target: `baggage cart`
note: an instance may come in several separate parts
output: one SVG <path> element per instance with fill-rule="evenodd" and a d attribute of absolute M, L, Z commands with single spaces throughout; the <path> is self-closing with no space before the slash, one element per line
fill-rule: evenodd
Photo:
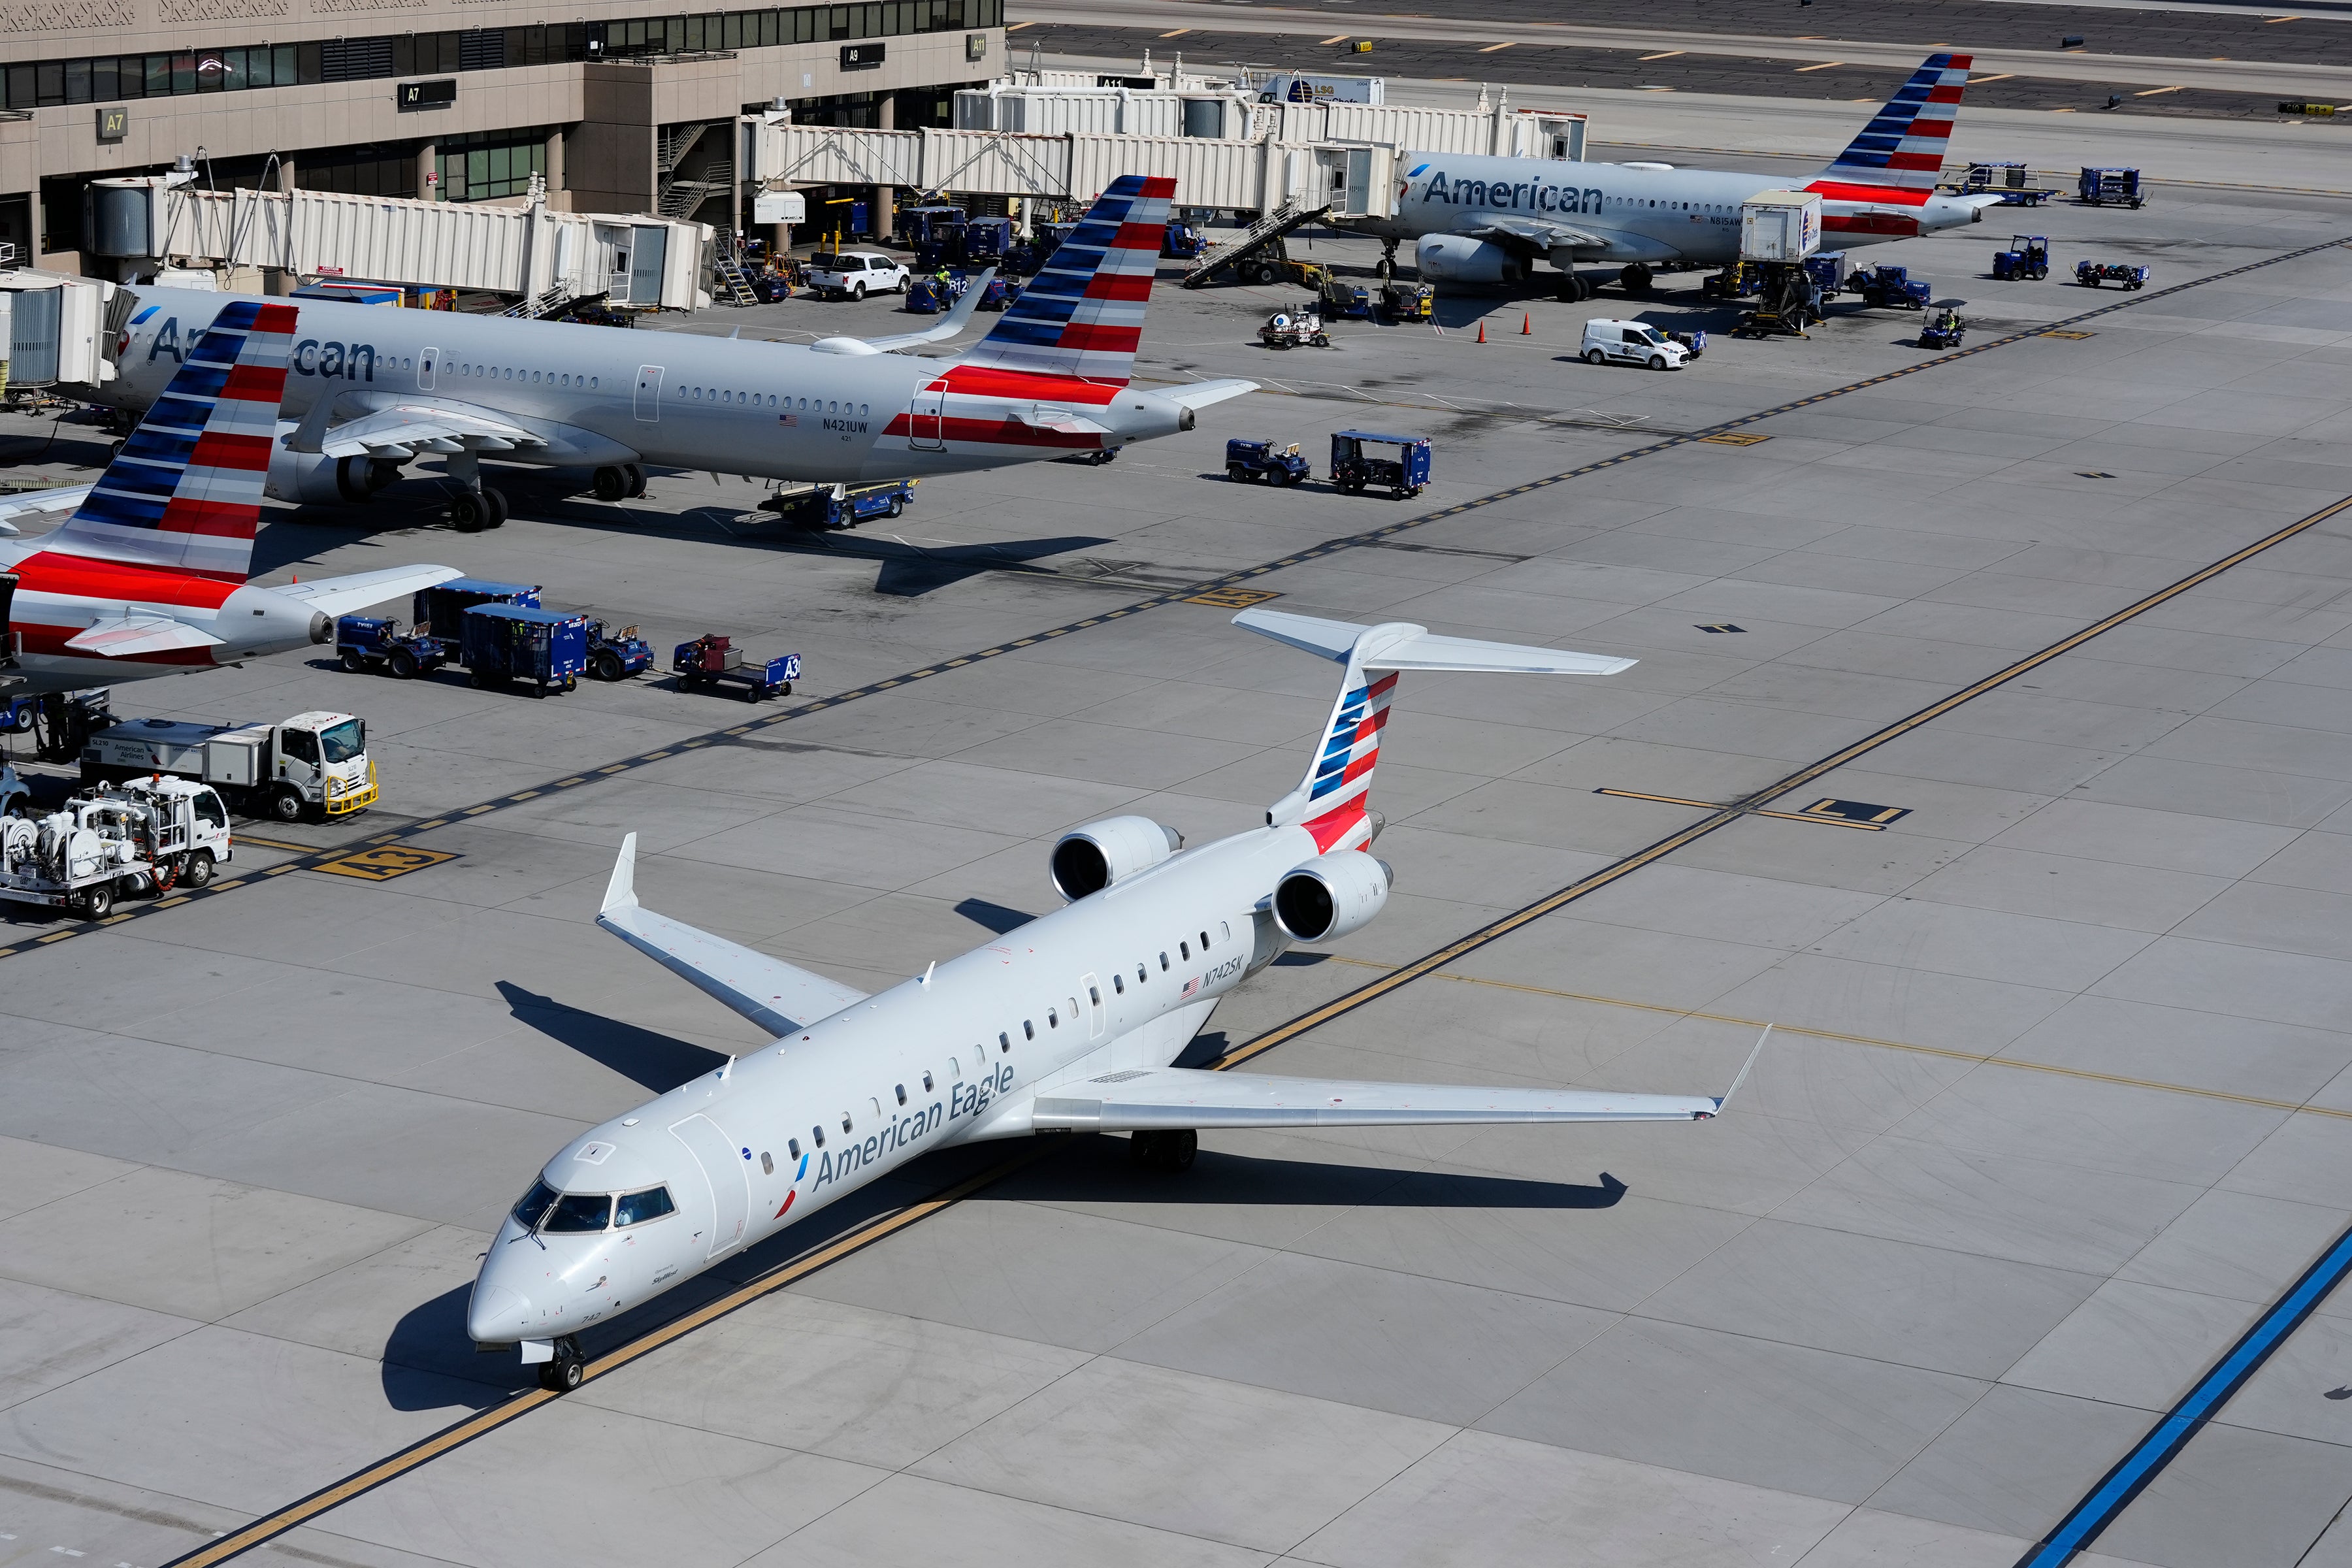
<path fill-rule="evenodd" d="M 520 681 L 530 685 L 535 697 L 575 689 L 587 663 L 590 622 L 581 616 L 518 605 L 485 604 L 467 609 L 463 616 L 460 658 L 475 688 L 498 689 Z"/>
<path fill-rule="evenodd" d="M 1349 430 L 1331 435 L 1331 477 L 1334 488 L 1343 494 L 1360 494 L 1369 489 L 1389 489 L 1393 499 L 1403 500 L 1420 495 L 1431 481 L 1433 450 L 1428 437 Z M 1381 454 L 1379 448 L 1396 447 L 1393 458 Z"/>
<path fill-rule="evenodd" d="M 672 667 L 683 691 L 740 688 L 746 700 L 752 702 L 790 694 L 801 670 L 801 655 L 792 654 L 764 660 L 751 658 L 732 648 L 730 637 L 718 634 L 709 634 L 675 647 Z"/>

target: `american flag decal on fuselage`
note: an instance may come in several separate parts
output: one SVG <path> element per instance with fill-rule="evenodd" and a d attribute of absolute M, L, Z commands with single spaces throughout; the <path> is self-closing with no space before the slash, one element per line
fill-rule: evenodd
<path fill-rule="evenodd" d="M 128 563 L 229 584 L 243 584 L 248 573 L 298 314 L 295 306 L 241 300 L 225 305 L 79 508 L 44 542 L 44 553 Z"/>

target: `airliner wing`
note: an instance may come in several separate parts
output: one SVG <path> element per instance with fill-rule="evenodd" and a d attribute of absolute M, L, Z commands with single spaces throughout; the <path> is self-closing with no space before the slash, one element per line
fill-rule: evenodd
<path fill-rule="evenodd" d="M 324 614 L 336 616 L 410 594 L 463 575 L 458 569 L 440 565 L 420 564 L 276 586 L 271 591 L 301 602 Z"/>
<path fill-rule="evenodd" d="M 780 1037 L 866 999 L 867 994 L 651 911 L 639 905 L 633 889 L 636 835 L 625 836 L 596 923 L 742 1016 Z"/>
<path fill-rule="evenodd" d="M 1035 1101 L 1031 1125 L 1039 1130 L 1135 1131 L 1588 1121 L 1685 1121 L 1712 1118 L 1728 1098 L 1374 1082 L 1263 1076 L 1170 1068 L 1134 1073 L 1117 1073 L 1063 1086 Z"/>
<path fill-rule="evenodd" d="M 168 651 L 222 646 L 223 640 L 190 625 L 167 616 L 134 614 L 100 620 L 67 640 L 63 646 L 73 652 L 113 658 L 143 658 Z"/>
<path fill-rule="evenodd" d="M 1538 217 L 1494 212 L 1479 212 L 1472 222 L 1457 231 L 1470 237 L 1519 243 L 1545 252 L 1559 247 L 1606 247 L 1610 242 L 1606 237 L 1589 230 Z"/>
<path fill-rule="evenodd" d="M 70 510 L 79 507 L 94 487 L 89 484 L 20 492 L 0 498 L 0 534 L 14 534 L 19 531 L 8 520 L 18 516 Z"/>
<path fill-rule="evenodd" d="M 331 458 L 371 457 L 404 460 L 420 450 L 453 451 L 462 445 L 494 450 L 545 446 L 545 438 L 491 410 L 437 403 L 383 406 L 343 422 L 324 433 L 320 449 Z"/>

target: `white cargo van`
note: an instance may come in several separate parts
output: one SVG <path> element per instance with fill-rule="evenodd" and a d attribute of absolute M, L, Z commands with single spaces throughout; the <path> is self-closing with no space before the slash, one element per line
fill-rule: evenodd
<path fill-rule="evenodd" d="M 1691 357 L 1691 350 L 1652 325 L 1637 321 L 1594 320 L 1585 322 L 1580 354 L 1587 363 L 1598 366 L 1612 362 L 1643 365 L 1659 371 L 1683 369 Z"/>

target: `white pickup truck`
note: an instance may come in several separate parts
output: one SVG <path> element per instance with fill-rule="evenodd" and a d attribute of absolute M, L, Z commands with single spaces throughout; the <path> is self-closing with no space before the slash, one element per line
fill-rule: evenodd
<path fill-rule="evenodd" d="M 810 256 L 806 274 L 809 286 L 822 297 L 863 300 L 870 293 L 908 291 L 912 278 L 908 268 L 879 252 L 818 252 Z"/>
<path fill-rule="evenodd" d="M 241 811 L 290 822 L 313 813 L 326 817 L 345 815 L 375 804 L 377 786 L 373 765 L 366 752 L 364 721 L 345 713 L 311 710 L 274 724 L 214 725 L 154 719 L 127 721 L 93 733 L 80 753 L 81 779 L 90 784 L 163 773 L 214 784 Z"/>

